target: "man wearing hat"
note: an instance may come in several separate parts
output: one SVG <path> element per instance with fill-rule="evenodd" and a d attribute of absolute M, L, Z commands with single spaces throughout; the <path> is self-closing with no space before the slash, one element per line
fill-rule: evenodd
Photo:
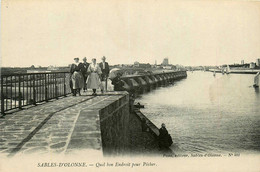
<path fill-rule="evenodd" d="M 105 89 L 107 92 L 107 79 L 109 75 L 109 65 L 106 61 L 106 57 L 104 55 L 102 58 L 102 61 L 99 65 L 101 69 L 102 72 L 101 77 L 101 81 L 105 81 Z M 102 93 L 103 92 L 103 88 L 101 88 Z"/>
<path fill-rule="evenodd" d="M 87 72 L 89 65 L 88 61 L 87 63 L 87 59 L 85 56 L 83 59 L 83 63 L 81 63 L 79 64 L 79 68 L 83 76 L 84 80 L 84 89 L 83 87 L 84 93 L 87 89 L 86 80 L 88 76 Z"/>

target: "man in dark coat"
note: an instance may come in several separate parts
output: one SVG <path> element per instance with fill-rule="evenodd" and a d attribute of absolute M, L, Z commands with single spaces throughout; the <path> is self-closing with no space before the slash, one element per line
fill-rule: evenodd
<path fill-rule="evenodd" d="M 124 84 L 122 80 L 121 81 L 121 76 L 122 74 L 121 73 L 117 73 L 117 76 L 116 77 L 112 79 L 112 85 L 114 85 L 114 91 L 122 91 L 125 89 L 123 88 Z"/>
<path fill-rule="evenodd" d="M 161 128 L 159 130 L 159 139 L 158 137 L 159 141 L 158 139 L 159 143 L 159 146 L 160 150 L 164 150 L 170 148 L 168 147 L 172 144 L 172 140 L 171 137 L 168 133 L 168 132 L 164 123 L 162 123 Z"/>
<path fill-rule="evenodd" d="M 106 62 L 106 58 L 104 55 L 102 58 L 102 61 L 99 65 L 101 69 L 102 72 L 101 77 L 101 81 L 105 81 L 105 90 L 107 90 L 107 79 L 109 75 L 109 70 L 110 72 L 109 68 L 109 64 Z M 102 93 L 103 92 L 103 88 L 101 88 Z"/>
<path fill-rule="evenodd" d="M 79 64 L 79 68 L 83 76 L 84 80 L 84 89 L 83 87 L 84 93 L 87 89 L 86 81 L 88 76 L 88 75 L 87 71 L 89 66 L 89 62 L 88 64 L 87 59 L 85 56 L 83 59 L 83 63 L 81 63 Z"/>

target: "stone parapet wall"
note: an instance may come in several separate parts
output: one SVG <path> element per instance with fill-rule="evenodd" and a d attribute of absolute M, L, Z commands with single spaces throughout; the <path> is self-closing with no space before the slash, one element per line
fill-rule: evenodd
<path fill-rule="evenodd" d="M 185 71 L 167 71 L 169 72 L 155 73 L 147 74 L 143 75 L 139 75 L 127 76 L 121 78 L 124 84 L 123 89 L 129 92 L 141 93 L 154 89 L 159 86 L 165 85 L 169 83 L 172 83 L 180 79 L 187 77 L 187 72 Z"/>
<path fill-rule="evenodd" d="M 105 107 L 99 111 L 101 133 L 102 143 L 103 154 L 105 155 L 116 154 L 114 155 L 122 154 L 128 150 L 129 144 L 129 95 L 125 92 L 122 93 L 126 93 L 119 98 L 119 100 L 116 96 L 115 99 L 111 104 L 111 102 Z"/>
<path fill-rule="evenodd" d="M 132 126 L 130 130 L 133 130 L 133 132 L 130 132 L 130 137 L 132 142 L 132 146 L 138 145 L 139 149 L 132 147 L 132 151 L 140 154 L 141 153 L 145 155 L 150 154 L 155 155 L 159 155 L 163 153 L 159 149 L 158 139 L 159 133 L 159 129 L 142 113 L 139 109 L 135 109 L 133 113 L 131 113 L 130 120 L 131 118 L 131 123 L 130 125 Z M 173 153 L 171 149 L 170 148 L 166 150 L 164 150 L 164 151 Z M 139 138 L 135 136 L 139 133 Z"/>
<path fill-rule="evenodd" d="M 158 155 L 159 151 L 158 144 L 158 140 L 156 134 L 149 128 L 143 127 L 143 123 L 142 119 L 147 119 L 142 113 L 140 114 L 136 112 L 138 111 L 132 111 L 134 112 L 130 113 L 130 118 L 129 137 L 129 143 L 130 141 L 129 150 L 129 154 L 132 155 L 139 155 L 143 156 L 143 155 L 147 156 L 154 155 Z M 157 128 L 158 132 L 159 134 L 159 130 Z"/>

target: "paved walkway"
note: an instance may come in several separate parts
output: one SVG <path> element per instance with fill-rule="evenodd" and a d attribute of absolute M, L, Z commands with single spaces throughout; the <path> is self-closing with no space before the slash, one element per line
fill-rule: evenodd
<path fill-rule="evenodd" d="M 33 107 L 7 115 L 4 118 L 0 119 L 0 155 L 13 156 L 20 154 L 28 154 L 35 153 L 39 154 L 52 153 L 64 153 L 64 154 L 73 152 L 74 150 L 87 149 L 101 150 L 101 136 L 99 122 L 98 110 L 105 107 L 117 98 L 121 97 L 122 92 L 108 92 L 102 95 L 94 97 L 89 91 L 88 93 L 75 97 L 71 96 Z"/>

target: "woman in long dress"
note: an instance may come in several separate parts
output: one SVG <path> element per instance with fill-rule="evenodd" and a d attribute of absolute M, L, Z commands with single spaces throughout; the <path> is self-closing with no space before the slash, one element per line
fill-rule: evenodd
<path fill-rule="evenodd" d="M 86 82 L 87 83 L 87 87 L 93 90 L 93 94 L 91 94 L 95 96 L 97 95 L 96 93 L 96 89 L 99 89 L 101 86 L 101 82 L 100 78 L 102 73 L 101 70 L 101 69 L 97 63 L 96 64 L 96 60 L 94 57 L 92 60 L 92 63 L 89 65 L 88 70 L 89 75 Z"/>
<path fill-rule="evenodd" d="M 81 96 L 80 91 L 84 86 L 84 80 L 83 76 L 80 71 L 79 64 L 79 58 L 74 58 L 74 62 L 71 66 L 70 70 L 71 76 L 72 90 L 73 96 L 76 96 L 77 92 Z"/>

